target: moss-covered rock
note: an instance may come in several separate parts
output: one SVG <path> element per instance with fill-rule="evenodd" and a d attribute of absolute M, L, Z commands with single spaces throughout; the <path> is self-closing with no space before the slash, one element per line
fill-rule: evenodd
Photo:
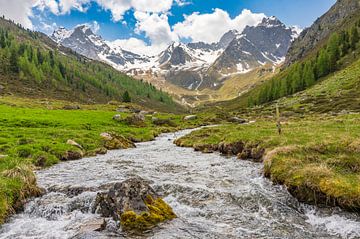
<path fill-rule="evenodd" d="M 123 230 L 128 231 L 133 231 L 140 232 L 148 230 L 154 227 L 160 223 L 176 218 L 176 214 L 173 211 L 171 207 L 167 204 L 160 198 L 155 199 L 149 194 L 144 201 L 149 211 L 142 212 L 139 214 L 133 211 L 126 211 L 121 214 L 121 218 L 120 222 Z"/>
<path fill-rule="evenodd" d="M 107 150 L 121 149 L 134 148 L 136 147 L 134 143 L 131 141 L 120 135 L 114 134 L 116 133 L 101 133 L 100 135 L 104 142 L 104 148 L 109 149 Z"/>
<path fill-rule="evenodd" d="M 171 207 L 164 202 L 155 192 L 150 186 L 148 182 L 141 178 L 137 177 L 136 178 L 132 178 L 120 183 L 116 183 L 108 192 L 100 193 L 97 196 L 93 212 L 99 213 L 104 217 L 111 217 L 115 220 L 120 222 L 122 230 L 139 233 L 157 226 L 160 223 L 176 218 L 176 216 Z"/>

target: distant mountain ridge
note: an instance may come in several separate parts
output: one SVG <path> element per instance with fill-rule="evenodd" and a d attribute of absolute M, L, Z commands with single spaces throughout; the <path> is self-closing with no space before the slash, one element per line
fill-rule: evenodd
<path fill-rule="evenodd" d="M 232 30 L 224 34 L 218 42 L 210 44 L 202 42 L 184 44 L 175 42 L 169 45 L 167 49 L 155 56 L 141 56 L 130 51 L 126 51 L 107 42 L 99 36 L 93 33 L 89 27 L 85 25 L 81 25 L 72 30 L 68 30 L 61 28 L 55 31 L 51 37 L 55 42 L 71 49 L 78 53 L 95 60 L 100 60 L 118 69 L 138 78 L 149 77 L 153 77 L 162 78 L 169 83 L 191 90 L 196 90 L 204 88 L 215 88 L 223 83 L 220 82 L 230 74 L 238 74 L 245 73 L 265 64 L 270 64 L 275 66 L 282 63 L 285 55 L 291 43 L 298 35 L 294 28 L 287 27 L 275 17 L 264 18 L 261 23 L 254 27 L 247 27 L 240 34 L 237 30 Z"/>

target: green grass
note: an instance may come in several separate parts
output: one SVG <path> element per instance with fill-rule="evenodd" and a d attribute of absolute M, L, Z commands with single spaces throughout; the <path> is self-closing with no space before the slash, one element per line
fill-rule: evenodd
<path fill-rule="evenodd" d="M 0 99 L 0 222 L 4 221 L 7 215 L 20 208 L 23 200 L 30 196 L 38 195 L 39 191 L 36 186 L 36 181 L 32 172 L 34 166 L 45 167 L 58 163 L 67 151 L 82 151 L 76 147 L 66 144 L 69 139 L 76 141 L 83 147 L 82 155 L 93 155 L 96 150 L 104 147 L 104 141 L 99 135 L 104 132 L 111 132 L 137 142 L 153 140 L 160 133 L 198 126 L 209 119 L 209 115 L 199 115 L 199 119 L 192 121 L 182 121 L 183 115 L 160 113 L 153 115 L 160 119 L 167 119 L 172 122 L 171 126 L 160 126 L 152 124 L 152 115 L 146 116 L 145 124 L 138 126 L 130 125 L 123 121 L 118 122 L 112 119 L 116 112 L 117 105 L 81 105 L 81 110 L 61 110 L 64 104 L 68 106 L 69 102 L 49 101 L 44 105 L 41 100 L 32 100 L 17 98 L 7 97 Z M 123 118 L 128 117 L 129 113 L 121 113 Z"/>
<path fill-rule="evenodd" d="M 275 119 L 262 119 L 255 123 L 247 125 L 235 125 L 231 124 L 212 128 L 205 128 L 194 132 L 178 140 L 177 145 L 195 148 L 200 145 L 217 145 L 222 142 L 231 143 L 242 141 L 247 144 L 259 145 L 266 150 L 264 166 L 265 175 L 269 177 L 275 182 L 286 185 L 293 194 L 301 201 L 318 204 L 337 205 L 347 209 L 358 211 L 360 206 L 360 114 L 354 114 L 334 117 L 318 115 L 303 119 L 284 120 L 282 128 L 283 132 L 282 136 L 277 134 Z"/>
<path fill-rule="evenodd" d="M 290 97 L 286 97 L 279 100 L 279 104 L 284 108 L 291 110 L 296 110 L 301 109 L 302 112 L 307 113 L 312 113 L 339 112 L 343 110 L 358 112 L 360 111 L 360 83 L 359 79 L 360 71 L 360 59 L 348 67 L 327 77 L 317 84 L 310 88 L 302 92 L 296 94 Z"/>

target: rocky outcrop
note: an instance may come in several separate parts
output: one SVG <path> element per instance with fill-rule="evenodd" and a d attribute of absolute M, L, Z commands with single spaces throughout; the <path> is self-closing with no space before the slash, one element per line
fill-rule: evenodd
<path fill-rule="evenodd" d="M 130 125 L 136 126 L 140 126 L 140 127 L 145 125 L 145 115 L 144 115 L 140 113 L 135 113 L 127 117 L 123 120 L 124 122 Z"/>
<path fill-rule="evenodd" d="M 303 58 L 313 50 L 318 48 L 317 45 L 322 43 L 332 32 L 334 32 L 347 21 L 351 21 L 351 19 L 355 19 L 354 15 L 355 16 L 359 14 L 360 8 L 360 2 L 357 0 L 338 0 L 334 6 L 326 13 L 315 21 L 312 26 L 304 30 L 296 40 L 294 41 L 289 50 L 286 57 L 285 66 L 288 66 L 293 63 Z"/>
<path fill-rule="evenodd" d="M 94 213 L 98 213 L 104 217 L 111 217 L 115 220 L 120 222 L 122 230 L 129 231 L 143 232 L 154 227 L 160 223 L 176 218 L 176 216 L 169 205 L 164 202 L 149 184 L 148 182 L 141 178 L 137 177 L 126 180 L 120 183 L 116 183 L 108 192 L 98 193 L 93 210 Z"/>

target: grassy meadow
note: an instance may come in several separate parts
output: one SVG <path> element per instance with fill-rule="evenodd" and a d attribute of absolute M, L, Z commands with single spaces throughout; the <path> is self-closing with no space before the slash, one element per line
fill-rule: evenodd
<path fill-rule="evenodd" d="M 197 120 L 183 121 L 183 115 L 178 115 L 163 113 L 158 113 L 146 116 L 145 123 L 139 126 L 133 125 L 121 120 L 117 121 L 112 118 L 116 114 L 121 114 L 121 118 L 127 118 L 131 113 L 117 113 L 116 109 L 120 103 L 115 102 L 105 105 L 81 105 L 81 110 L 63 110 L 64 105 L 69 105 L 69 102 L 17 98 L 13 97 L 1 97 L 0 102 L 0 222 L 3 222 L 8 215 L 21 207 L 23 201 L 30 196 L 35 196 L 40 193 L 33 172 L 35 168 L 47 167 L 59 162 L 68 151 L 80 152 L 82 156 L 93 156 L 104 147 L 104 141 L 99 135 L 104 132 L 117 134 L 135 142 L 139 142 L 152 140 L 160 133 L 198 126 L 208 119 L 206 115 L 200 116 Z M 170 120 L 171 124 L 155 125 L 152 121 L 153 116 L 159 119 Z M 67 140 L 72 140 L 81 145 L 83 149 L 67 144 Z M 129 107 L 138 107 L 130 104 Z"/>

